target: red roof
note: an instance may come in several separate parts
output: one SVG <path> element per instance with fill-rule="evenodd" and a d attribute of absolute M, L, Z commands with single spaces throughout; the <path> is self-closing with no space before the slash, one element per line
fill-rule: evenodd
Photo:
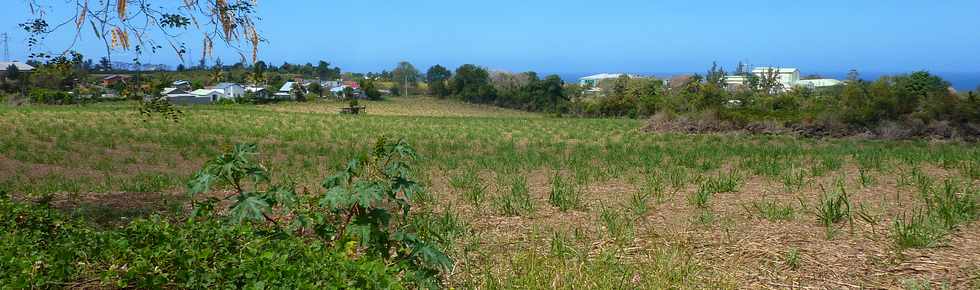
<path fill-rule="evenodd" d="M 344 85 L 350 87 L 354 89 L 359 89 L 360 87 L 358 83 L 354 81 L 343 81 Z"/>

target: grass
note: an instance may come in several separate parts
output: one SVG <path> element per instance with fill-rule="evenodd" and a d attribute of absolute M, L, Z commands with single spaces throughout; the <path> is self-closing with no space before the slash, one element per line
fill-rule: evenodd
<path fill-rule="evenodd" d="M 562 211 L 568 211 L 574 209 L 579 209 L 583 207 L 581 194 L 576 185 L 566 180 L 560 175 L 556 174 L 551 180 L 551 188 L 549 196 L 549 203 L 555 207 Z"/>
<path fill-rule="evenodd" d="M 631 288 L 659 289 L 752 288 L 741 276 L 770 277 L 768 266 L 793 268 L 793 253 L 818 253 L 814 247 L 838 247 L 851 250 L 857 244 L 885 253 L 880 244 L 910 248 L 947 244 L 949 234 L 976 226 L 979 145 L 958 142 L 878 141 L 797 138 L 782 136 L 653 134 L 642 131 L 643 120 L 561 118 L 430 98 L 398 98 L 381 102 L 367 102 L 367 115 L 346 117 L 336 113 L 342 102 L 293 103 L 258 106 L 191 106 L 180 123 L 154 119 L 140 121 L 131 103 L 68 106 L 0 107 L 0 187 L 21 198 L 46 198 L 62 208 L 68 195 L 85 205 L 67 210 L 80 218 L 110 224 L 180 207 L 141 208 L 139 204 L 120 208 L 106 198 L 181 195 L 191 171 L 228 146 L 242 142 L 256 142 L 262 150 L 261 162 L 278 172 L 275 180 L 292 180 L 315 195 L 320 182 L 346 160 L 370 149 L 371 141 L 382 135 L 404 137 L 423 157 L 412 171 L 428 189 L 414 196 L 412 210 L 420 213 L 411 224 L 451 253 L 457 265 L 447 277 L 445 288 Z M 815 278 L 799 277 L 801 285 L 833 289 L 824 280 L 862 281 L 859 273 L 881 274 L 881 282 L 869 286 L 901 287 L 898 277 L 877 264 L 856 272 L 814 273 Z M 810 241 L 806 238 L 855 220 L 873 224 L 866 233 L 828 241 Z M 865 265 L 862 261 L 837 259 L 807 254 L 805 264 Z M 760 245 L 783 261 L 772 264 L 773 255 L 725 256 L 729 253 L 753 252 L 744 245 Z M 804 240 L 790 248 L 767 239 L 787 236 Z M 816 186 L 833 182 L 839 176 L 852 177 L 828 190 Z M 867 243 L 868 239 L 887 236 L 893 243 Z M 937 247 L 931 251 L 948 254 L 950 247 Z M 779 223 L 758 223 L 759 218 Z"/>
<path fill-rule="evenodd" d="M 748 208 L 749 211 L 767 220 L 775 222 L 778 221 L 789 221 L 795 219 L 797 214 L 796 208 L 792 205 L 788 205 L 782 204 L 777 201 L 770 199 L 766 199 L 761 201 L 753 201 Z"/>
<path fill-rule="evenodd" d="M 449 183 L 454 189 L 460 192 L 471 205 L 479 207 L 487 200 L 487 186 L 483 184 L 483 182 L 478 175 L 476 171 L 472 170 L 465 170 L 464 172 L 450 179 Z"/>
<path fill-rule="evenodd" d="M 837 190 L 832 192 L 825 190 L 818 201 L 816 209 L 816 214 L 818 219 L 823 226 L 830 230 L 838 223 L 852 219 L 851 218 L 851 201 L 842 183 L 839 183 Z"/>
<path fill-rule="evenodd" d="M 945 179 L 941 188 L 924 187 L 919 190 L 926 191 L 921 195 L 925 200 L 925 207 L 906 214 L 894 220 L 892 228 L 892 236 L 895 243 L 900 249 L 915 248 L 927 248 L 937 246 L 941 244 L 950 231 L 954 231 L 962 225 L 976 220 L 980 212 L 978 208 L 978 201 L 980 194 L 972 185 L 964 185 L 951 179 Z"/>
<path fill-rule="evenodd" d="M 497 198 L 494 202 L 494 206 L 500 214 L 507 216 L 511 216 L 528 215 L 534 212 L 534 204 L 529 193 L 529 188 L 527 182 L 526 177 L 522 176 L 512 177 L 511 185 L 508 192 Z"/>
<path fill-rule="evenodd" d="M 801 256 L 798 248 L 791 248 L 785 253 L 784 258 L 784 262 L 786 266 L 790 269 L 794 270 L 798 270 L 801 266 Z"/>
<path fill-rule="evenodd" d="M 633 217 L 627 212 L 618 208 L 603 208 L 600 213 L 600 220 L 610 238 L 621 244 L 625 244 L 631 241 L 635 235 L 635 227 Z"/>

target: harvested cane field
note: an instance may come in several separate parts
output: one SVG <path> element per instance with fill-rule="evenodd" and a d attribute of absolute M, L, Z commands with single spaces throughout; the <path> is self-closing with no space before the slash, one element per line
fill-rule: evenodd
<path fill-rule="evenodd" d="M 142 119 L 132 104 L 0 107 L 0 187 L 16 201 L 48 204 L 71 220 L 83 221 L 94 231 L 110 231 L 144 219 L 182 219 L 193 211 L 187 184 L 207 161 L 241 143 L 257 143 L 258 160 L 276 180 L 289 180 L 306 195 L 322 194 L 324 177 L 346 166 L 348 159 L 370 153 L 378 137 L 403 138 L 420 156 L 411 172 L 425 190 L 412 196 L 413 223 L 437 238 L 453 264 L 440 274 L 440 287 L 499 289 L 605 289 L 802 288 L 975 289 L 980 287 L 980 207 L 980 145 L 948 141 L 880 141 L 735 134 L 688 135 L 647 133 L 642 120 L 561 118 L 426 98 L 397 98 L 389 101 L 365 102 L 367 115 L 347 116 L 336 113 L 341 103 L 324 102 L 257 106 L 199 106 L 182 108 L 184 115 L 178 123 L 160 118 Z M 20 286 L 109 288 L 158 284 L 105 283 L 126 281 L 133 264 L 113 264 L 109 258 L 91 258 L 104 266 L 66 264 L 54 271 L 57 258 L 21 252 L 11 233 L 6 233 L 0 248 L 0 280 Z M 206 195 L 221 197 L 231 192 L 219 186 Z"/>

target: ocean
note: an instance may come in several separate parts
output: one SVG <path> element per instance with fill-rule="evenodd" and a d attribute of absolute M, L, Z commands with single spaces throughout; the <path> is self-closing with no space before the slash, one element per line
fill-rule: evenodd
<path fill-rule="evenodd" d="M 957 91 L 969 91 L 980 90 L 980 72 L 972 73 L 952 72 L 948 73 L 940 72 L 933 72 L 952 84 Z M 566 83 L 577 82 L 581 78 L 595 73 L 557 73 Z M 886 75 L 895 75 L 903 73 L 860 72 L 859 72 L 861 79 L 872 81 Z M 659 78 L 668 78 L 674 75 L 685 74 L 692 74 L 690 73 L 643 73 L 629 72 L 632 74 L 647 76 L 653 76 Z M 824 77 L 845 80 L 848 72 L 815 73 Z M 538 74 L 542 77 L 549 74 Z M 810 74 L 804 72 L 804 76 Z M 704 74 L 703 71 L 698 73 Z"/>

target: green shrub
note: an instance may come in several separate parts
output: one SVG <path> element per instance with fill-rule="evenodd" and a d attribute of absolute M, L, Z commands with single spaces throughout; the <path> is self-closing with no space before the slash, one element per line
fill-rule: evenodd
<path fill-rule="evenodd" d="M 75 103 L 74 97 L 66 92 L 61 91 L 57 91 L 39 88 L 35 88 L 30 91 L 29 96 L 31 101 L 35 103 L 42 104 L 54 104 L 58 105 L 65 104 L 71 104 Z"/>

